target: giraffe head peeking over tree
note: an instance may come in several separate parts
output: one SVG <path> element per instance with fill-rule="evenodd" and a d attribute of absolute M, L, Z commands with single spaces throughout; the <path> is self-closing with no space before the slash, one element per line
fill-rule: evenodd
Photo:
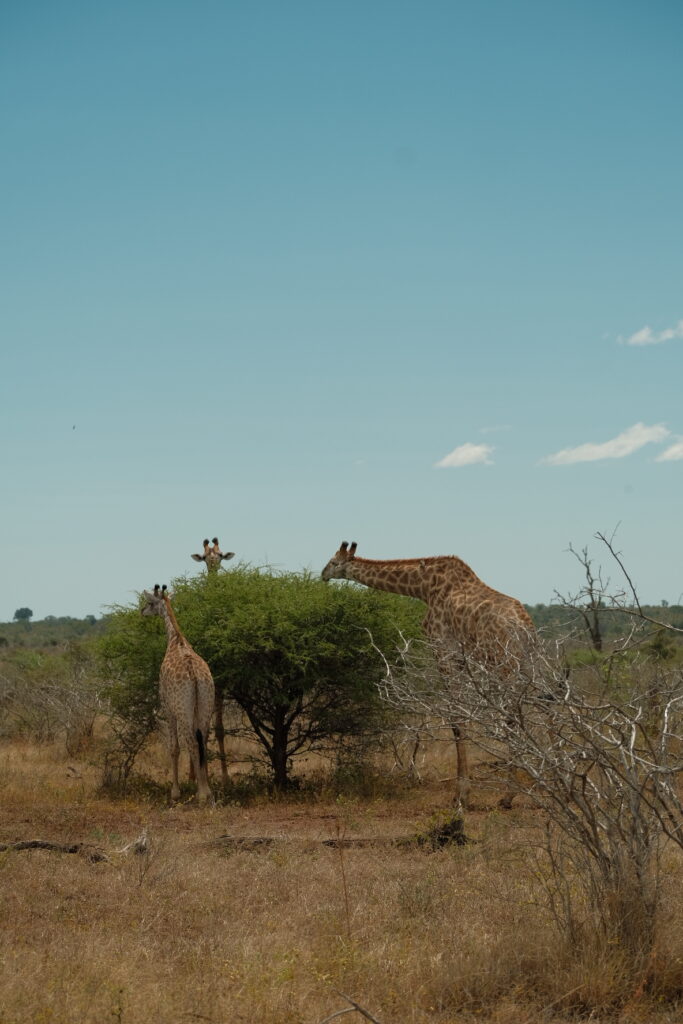
<path fill-rule="evenodd" d="M 178 800 L 180 796 L 178 772 L 180 744 L 188 751 L 197 784 L 199 803 L 212 802 L 207 769 L 207 740 L 214 703 L 214 683 L 208 665 L 194 650 L 181 631 L 172 608 L 166 586 L 161 588 L 156 584 L 153 593 L 143 591 L 144 602 L 141 612 L 144 616 L 159 615 L 164 621 L 167 637 L 167 649 L 161 666 L 159 682 L 161 706 L 167 720 L 169 748 L 172 764 L 173 777 L 171 799 Z"/>
<path fill-rule="evenodd" d="M 203 540 L 203 554 L 191 554 L 192 559 L 199 562 L 205 562 L 208 572 L 211 573 L 217 572 L 223 560 L 231 560 L 234 556 L 234 552 L 223 553 L 220 549 L 218 538 L 214 537 L 210 545 L 208 538 Z"/>
<path fill-rule="evenodd" d="M 344 542 L 322 571 L 322 580 L 339 579 L 352 580 L 375 589 L 406 595 L 423 601 L 428 606 L 423 625 L 427 637 L 435 643 L 440 672 L 455 685 L 469 658 L 504 676 L 519 665 L 519 659 L 535 640 L 535 629 L 527 612 L 520 602 L 487 586 L 464 561 L 455 556 L 448 556 L 382 561 L 355 557 L 357 544 Z M 460 726 L 453 724 L 457 750 L 457 798 L 467 805 L 469 786 L 466 742 Z M 508 795 L 503 802 L 508 805 L 510 799 Z"/>

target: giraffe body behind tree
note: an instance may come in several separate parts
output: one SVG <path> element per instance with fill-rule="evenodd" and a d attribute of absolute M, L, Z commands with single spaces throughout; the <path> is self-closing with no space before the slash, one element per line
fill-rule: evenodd
<path fill-rule="evenodd" d="M 223 715 L 224 694 L 219 686 L 215 692 L 215 704 L 214 729 L 218 748 L 222 783 L 225 788 L 228 784 L 227 756 L 225 746 L 225 729 Z M 211 545 L 208 539 L 203 540 L 203 554 L 192 554 L 191 557 L 196 561 L 202 561 L 206 564 L 207 574 L 212 575 L 217 574 L 223 560 L 231 560 L 234 556 L 233 552 L 223 553 L 220 548 L 218 537 L 213 537 Z"/>
<path fill-rule="evenodd" d="M 436 644 L 439 669 L 448 680 L 457 685 L 458 675 L 466 668 L 468 660 L 504 677 L 519 667 L 520 660 L 535 642 L 535 630 L 531 619 L 521 602 L 486 585 L 463 560 L 455 556 L 439 556 L 420 559 L 374 560 L 355 557 L 357 545 L 344 542 L 322 571 L 322 579 L 349 579 L 376 589 L 406 595 L 423 601 L 427 607 L 423 627 L 428 637 Z M 466 742 L 459 726 L 455 723 L 452 727 L 456 739 L 458 788 L 457 797 L 466 803 L 469 790 L 469 778 Z"/>
<path fill-rule="evenodd" d="M 165 586 L 161 591 L 157 584 L 153 593 L 143 592 L 145 603 L 141 610 L 143 616 L 158 615 L 164 620 L 167 637 L 167 649 L 161 666 L 159 684 L 162 709 L 167 720 L 169 749 L 173 775 L 171 798 L 176 801 L 180 796 L 178 769 L 180 745 L 188 751 L 197 785 L 199 803 L 213 800 L 208 780 L 207 759 L 207 740 L 214 703 L 214 683 L 208 665 L 194 650 L 182 633 L 176 619 Z"/>

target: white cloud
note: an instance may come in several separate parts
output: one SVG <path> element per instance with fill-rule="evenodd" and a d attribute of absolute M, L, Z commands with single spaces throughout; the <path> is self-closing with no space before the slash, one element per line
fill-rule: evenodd
<path fill-rule="evenodd" d="M 494 451 L 494 447 L 487 444 L 479 444 L 465 443 L 452 451 L 442 459 L 435 464 L 435 468 L 441 468 L 460 467 L 478 463 L 491 464 L 492 461 L 490 457 Z"/>
<path fill-rule="evenodd" d="M 679 437 L 674 443 L 659 455 L 657 457 L 655 461 L 659 462 L 683 460 L 683 437 Z"/>
<path fill-rule="evenodd" d="M 588 442 L 573 448 L 564 449 L 541 460 L 544 463 L 551 465 L 567 465 L 580 462 L 586 462 L 612 458 L 621 458 L 629 455 L 638 450 L 647 444 L 661 442 L 671 435 L 669 431 L 663 424 L 648 426 L 641 423 L 637 423 L 614 438 L 605 442 L 597 443 Z"/>
<path fill-rule="evenodd" d="M 658 332 L 653 331 L 651 327 L 645 326 L 641 329 L 625 339 L 619 337 L 620 343 L 632 346 L 639 346 L 656 345 L 675 338 L 679 339 L 683 338 L 683 320 L 679 320 L 676 326 L 671 328 L 667 328 Z"/>

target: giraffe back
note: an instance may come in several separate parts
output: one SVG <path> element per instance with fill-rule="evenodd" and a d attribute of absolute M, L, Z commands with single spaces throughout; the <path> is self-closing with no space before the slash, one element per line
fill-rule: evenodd
<path fill-rule="evenodd" d="M 456 575 L 452 573 L 453 566 L 448 559 L 438 559 L 432 569 L 432 579 L 427 600 L 428 609 L 424 624 L 425 631 L 431 638 L 450 649 L 458 648 L 463 654 L 484 663 L 501 667 L 509 657 L 518 660 L 535 642 L 535 626 L 521 602 L 488 586 L 462 562 L 469 573 L 464 574 L 458 565 Z"/>
<path fill-rule="evenodd" d="M 184 641 L 169 645 L 161 666 L 160 677 L 160 696 L 164 710 L 193 733 L 198 727 L 205 737 L 208 732 L 215 696 L 214 684 L 209 666 L 192 648 L 188 642 Z"/>

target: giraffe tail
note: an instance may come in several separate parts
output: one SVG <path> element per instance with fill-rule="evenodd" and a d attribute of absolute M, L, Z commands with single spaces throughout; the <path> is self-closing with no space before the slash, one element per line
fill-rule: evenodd
<path fill-rule="evenodd" d="M 199 754 L 199 762 L 200 766 L 203 766 L 206 760 L 206 754 L 204 738 L 201 730 L 197 728 L 196 733 L 196 737 L 198 746 Z"/>

